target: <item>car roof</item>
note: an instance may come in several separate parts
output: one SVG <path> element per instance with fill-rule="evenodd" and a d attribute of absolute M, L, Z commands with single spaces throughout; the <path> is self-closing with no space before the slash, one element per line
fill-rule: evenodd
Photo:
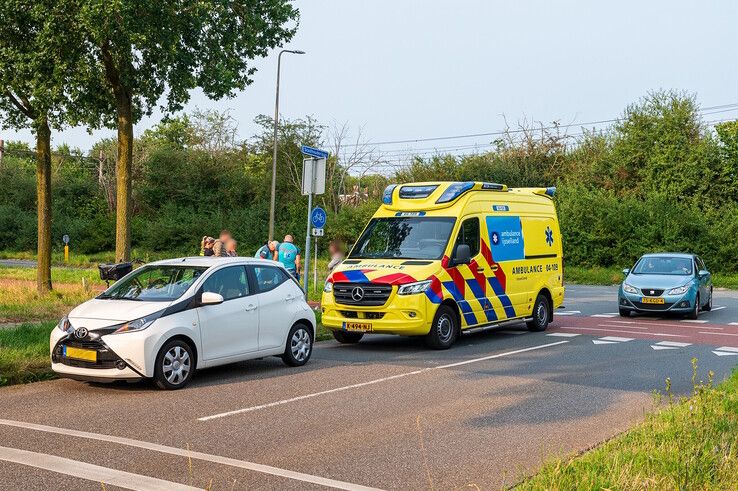
<path fill-rule="evenodd" d="M 692 258 L 696 255 L 695 254 L 689 253 L 677 253 L 665 252 L 662 252 L 658 253 L 648 253 L 643 255 L 642 257 L 677 257 Z"/>
<path fill-rule="evenodd" d="M 180 265 L 199 266 L 210 267 L 230 264 L 234 265 L 245 264 L 262 264 L 266 263 L 275 266 L 283 266 L 279 263 L 274 261 L 268 261 L 260 258 L 240 257 L 230 257 L 194 256 L 192 257 L 185 257 L 161 260 L 149 263 L 147 265 L 164 265 L 169 266 Z"/>

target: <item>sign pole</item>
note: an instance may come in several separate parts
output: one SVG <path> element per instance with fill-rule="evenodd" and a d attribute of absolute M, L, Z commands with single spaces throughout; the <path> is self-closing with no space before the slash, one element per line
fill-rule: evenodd
<path fill-rule="evenodd" d="M 313 192 L 315 188 L 314 184 L 315 174 L 315 165 L 316 159 L 314 158 L 310 160 L 311 169 L 310 180 L 311 178 L 308 197 L 308 208 L 307 217 L 306 234 L 305 257 L 305 263 L 303 271 L 305 298 L 308 299 L 309 285 L 309 271 L 311 236 L 311 218 L 312 206 Z"/>
<path fill-rule="evenodd" d="M 313 289 L 315 293 L 317 290 L 317 285 L 318 281 L 317 274 L 317 269 L 318 259 L 317 261 L 318 253 L 318 237 L 316 236 L 314 247 L 314 267 L 313 265 L 314 271 L 314 276 Z"/>

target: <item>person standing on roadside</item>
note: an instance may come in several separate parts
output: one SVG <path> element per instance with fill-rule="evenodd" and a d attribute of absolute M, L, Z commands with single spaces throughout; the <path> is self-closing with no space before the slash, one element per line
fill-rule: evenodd
<path fill-rule="evenodd" d="M 281 244 L 277 241 L 269 241 L 258 249 L 254 257 L 276 261 L 278 260 L 278 249 Z"/>
<path fill-rule="evenodd" d="M 232 239 L 231 233 L 227 230 L 223 229 L 220 233 L 219 238 L 214 242 L 213 249 L 214 256 L 219 257 L 228 257 L 226 246 L 227 242 Z"/>
<path fill-rule="evenodd" d="M 201 254 L 203 256 L 212 256 L 214 255 L 213 248 L 215 241 L 216 240 L 212 237 L 207 236 L 203 240 L 203 244 Z"/>
<path fill-rule="evenodd" d="M 230 238 L 226 243 L 226 256 L 231 257 L 237 257 L 238 255 L 236 251 L 237 243 L 236 239 Z"/>
<path fill-rule="evenodd" d="M 300 249 L 293 244 L 294 240 L 293 236 L 289 234 L 285 236 L 283 243 L 278 246 L 278 261 L 283 264 L 286 269 L 299 281 L 300 263 L 301 258 Z"/>

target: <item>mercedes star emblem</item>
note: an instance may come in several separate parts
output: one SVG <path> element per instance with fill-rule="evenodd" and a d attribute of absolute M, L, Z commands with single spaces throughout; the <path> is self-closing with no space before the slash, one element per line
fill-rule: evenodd
<path fill-rule="evenodd" d="M 362 300 L 364 296 L 364 291 L 362 287 L 357 286 L 353 288 L 351 292 L 351 296 L 354 301 L 358 302 Z"/>
<path fill-rule="evenodd" d="M 88 329 L 84 327 L 79 327 L 81 328 L 77 328 L 74 332 L 75 337 L 78 339 L 82 339 L 88 336 Z"/>

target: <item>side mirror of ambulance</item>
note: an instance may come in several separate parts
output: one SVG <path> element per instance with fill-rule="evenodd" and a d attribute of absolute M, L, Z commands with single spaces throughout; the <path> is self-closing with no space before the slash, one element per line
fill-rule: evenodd
<path fill-rule="evenodd" d="M 471 254 L 470 247 L 466 244 L 458 244 L 455 249 L 452 262 L 453 266 L 461 264 L 469 264 L 471 261 Z"/>

